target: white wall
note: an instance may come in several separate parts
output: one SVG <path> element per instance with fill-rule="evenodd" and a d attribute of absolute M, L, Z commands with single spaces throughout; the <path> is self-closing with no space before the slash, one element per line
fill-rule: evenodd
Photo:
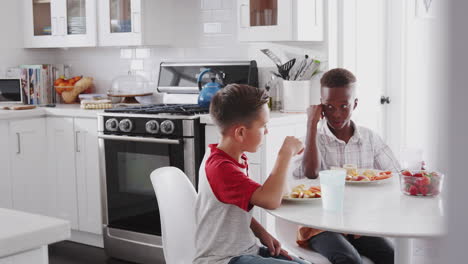
<path fill-rule="evenodd" d="M 23 49 L 23 28 L 21 16 L 20 3 L 22 1 L 14 0 L 0 0 L 0 23 L 1 27 L 0 31 L 2 36 L 0 40 L 0 76 L 3 76 L 7 68 L 17 66 L 21 64 L 50 63 L 55 63 L 55 56 L 51 55 L 56 53 L 56 50 L 27 50 Z"/>

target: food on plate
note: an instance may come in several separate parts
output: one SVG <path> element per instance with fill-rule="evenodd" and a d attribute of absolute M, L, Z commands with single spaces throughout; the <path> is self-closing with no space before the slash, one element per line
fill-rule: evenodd
<path fill-rule="evenodd" d="M 433 171 L 431 172 L 423 170 L 417 171 L 404 170 L 399 173 L 400 177 L 400 183 L 401 191 L 405 194 L 413 196 L 435 196 L 439 194 L 441 190 L 443 181 L 443 174 Z"/>
<path fill-rule="evenodd" d="M 320 186 L 312 186 L 308 188 L 303 184 L 301 184 L 296 186 L 292 188 L 292 192 L 285 196 L 288 198 L 320 198 L 321 196 L 321 191 Z"/>
<path fill-rule="evenodd" d="M 346 164 L 342 167 L 347 171 L 346 181 L 351 182 L 366 182 L 383 180 L 392 177 L 392 172 L 390 171 L 382 171 L 370 169 L 358 169 L 357 170 L 356 165 L 350 164 Z M 341 169 L 339 168 L 333 167 L 332 169 Z"/>

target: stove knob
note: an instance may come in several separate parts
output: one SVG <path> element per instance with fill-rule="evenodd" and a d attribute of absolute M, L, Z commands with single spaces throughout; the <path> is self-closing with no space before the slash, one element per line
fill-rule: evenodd
<path fill-rule="evenodd" d="M 123 132 L 130 132 L 132 130 L 133 126 L 132 121 L 128 119 L 124 119 L 120 121 L 119 125 L 119 129 Z"/>
<path fill-rule="evenodd" d="M 174 123 L 170 120 L 166 120 L 162 122 L 160 126 L 161 132 L 164 134 L 169 134 L 173 133 L 173 132 L 175 128 Z"/>
<path fill-rule="evenodd" d="M 145 126 L 146 127 L 146 131 L 149 133 L 154 134 L 158 133 L 159 129 L 159 123 L 155 120 L 151 120 L 147 122 Z"/>
<path fill-rule="evenodd" d="M 109 131 L 117 131 L 119 126 L 119 124 L 117 120 L 118 119 L 112 118 L 110 119 L 108 119 L 105 123 L 105 129 Z"/>

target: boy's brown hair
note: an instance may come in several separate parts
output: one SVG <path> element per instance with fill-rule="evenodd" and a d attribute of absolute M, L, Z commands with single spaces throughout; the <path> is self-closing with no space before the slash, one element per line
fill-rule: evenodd
<path fill-rule="evenodd" d="M 336 88 L 343 87 L 347 86 L 356 82 L 356 78 L 353 73 L 345 69 L 341 68 L 337 68 L 330 70 L 325 73 L 320 80 L 321 86 L 321 87 Z"/>
<path fill-rule="evenodd" d="M 220 129 L 223 135 L 226 129 L 235 124 L 244 124 L 248 127 L 253 120 L 257 117 L 257 114 L 261 107 L 268 102 L 269 98 L 265 89 L 253 87 L 248 85 L 238 84 L 230 84 L 218 91 L 212 99 L 210 105 L 210 114 L 214 122 Z"/>

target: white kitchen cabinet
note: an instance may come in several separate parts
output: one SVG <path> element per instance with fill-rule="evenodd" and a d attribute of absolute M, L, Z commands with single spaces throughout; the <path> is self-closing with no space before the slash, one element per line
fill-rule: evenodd
<path fill-rule="evenodd" d="M 75 157 L 74 152 L 76 147 L 74 135 L 73 118 L 62 118 L 46 117 L 47 130 L 48 170 L 48 176 L 50 180 L 49 191 L 52 216 L 70 221 L 71 229 L 78 229 L 78 216 L 77 195 L 75 171 Z"/>
<path fill-rule="evenodd" d="M 47 152 L 45 118 L 37 118 L 35 119 L 30 119 L 10 121 L 9 126 L 9 150 L 12 185 L 13 208 L 18 210 L 45 215 L 50 215 L 51 209 L 49 199 L 49 188 L 50 182 L 47 176 L 47 155 L 44 154 Z"/>
<path fill-rule="evenodd" d="M 97 234 L 102 234 L 102 227 L 100 193 L 99 171 L 97 137 L 97 119 L 58 117 L 47 117 L 48 165 L 48 176 L 50 180 L 49 189 L 49 199 L 52 215 L 53 216 L 70 221 L 73 230 Z"/>
<path fill-rule="evenodd" d="M 99 24 L 99 46 L 127 46 L 150 45 L 163 45 L 170 44 L 172 40 L 172 34 L 173 28 L 171 27 L 172 21 L 175 21 L 173 5 L 173 1 L 167 0 L 98 0 L 99 5 L 98 9 L 99 17 L 98 26 Z"/>
<path fill-rule="evenodd" d="M 78 198 L 79 230 L 96 234 L 102 234 L 102 220 L 99 168 L 97 125 L 97 119 L 75 118 L 74 122 L 75 128 L 74 132 L 76 143 L 76 174 Z"/>
<path fill-rule="evenodd" d="M 12 186 L 10 170 L 9 145 L 9 127 L 7 121 L 0 121 L 0 208 L 7 208 L 12 209 L 13 205 L 12 196 L 12 191 L 11 193 Z"/>
<path fill-rule="evenodd" d="M 238 37 L 239 41 L 322 41 L 323 37 L 324 19 L 323 15 L 324 11 L 323 4 L 323 0 L 237 0 L 237 11 L 239 24 L 238 27 Z"/>
<path fill-rule="evenodd" d="M 85 47 L 96 46 L 97 38 L 96 9 L 97 10 L 96 0 L 21 0 L 23 4 L 24 38 L 24 47 L 29 48 L 77 47 Z"/>

